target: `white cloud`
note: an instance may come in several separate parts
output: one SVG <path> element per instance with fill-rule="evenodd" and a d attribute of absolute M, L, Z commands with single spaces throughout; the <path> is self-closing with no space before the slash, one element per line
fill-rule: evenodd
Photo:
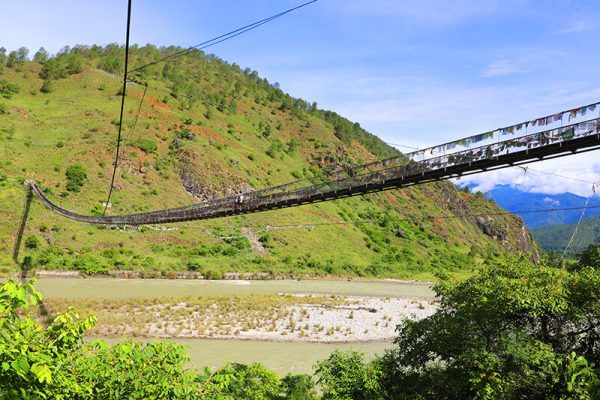
<path fill-rule="evenodd" d="M 594 30 L 598 29 L 599 25 L 596 19 L 590 19 L 592 18 L 578 16 L 572 21 L 556 31 L 556 33 L 562 35 L 593 31 Z"/>
<path fill-rule="evenodd" d="M 481 76 L 485 78 L 501 76 L 517 74 L 526 72 L 526 70 L 516 65 L 513 61 L 507 60 L 500 60 L 491 64 L 485 68 L 481 75 Z"/>
<path fill-rule="evenodd" d="M 560 206 L 560 201 L 553 199 L 549 197 L 545 197 L 543 200 L 543 202 L 548 203 L 553 206 Z"/>
<path fill-rule="evenodd" d="M 592 182 L 600 182 L 600 165 L 596 163 L 598 159 L 598 152 L 589 152 L 556 159 L 528 164 L 526 173 L 522 168 L 515 167 L 463 177 L 459 183 L 475 185 L 474 190 L 486 192 L 498 185 L 509 185 L 522 191 L 526 192 L 552 194 L 572 193 L 585 197 L 592 195 Z"/>

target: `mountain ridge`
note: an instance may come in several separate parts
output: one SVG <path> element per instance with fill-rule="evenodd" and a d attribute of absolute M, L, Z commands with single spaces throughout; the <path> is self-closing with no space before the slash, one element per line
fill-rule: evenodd
<path fill-rule="evenodd" d="M 584 207 L 586 203 L 586 198 L 572 193 L 555 194 L 533 193 L 522 191 L 509 185 L 498 185 L 493 189 L 485 193 L 485 196 L 493 200 L 496 204 L 510 212 L 528 211 L 557 208 L 575 208 Z M 560 210 L 546 213 L 528 213 L 518 214 L 523 220 L 526 226 L 531 229 L 535 229 L 550 225 L 570 223 L 577 221 L 581 214 L 581 210 Z M 600 196 L 595 196 L 590 198 L 587 206 L 594 207 L 600 207 Z M 593 208 L 586 211 L 587 216 L 595 216 L 600 215 L 600 208 Z"/>

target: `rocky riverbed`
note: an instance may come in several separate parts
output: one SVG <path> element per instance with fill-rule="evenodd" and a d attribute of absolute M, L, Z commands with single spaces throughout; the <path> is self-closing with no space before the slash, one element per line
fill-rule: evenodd
<path fill-rule="evenodd" d="M 201 338 L 284 341 L 325 342 L 330 343 L 384 341 L 394 338 L 397 334 L 394 328 L 406 318 L 419 319 L 435 313 L 436 305 L 432 299 L 416 298 L 350 296 L 302 294 L 270 294 L 246 296 L 163 298 L 107 300 L 80 300 L 53 298 L 46 301 L 46 307 L 51 316 L 70 306 L 80 309 L 83 315 L 97 315 L 98 323 L 90 333 L 98 336 L 164 338 Z"/>

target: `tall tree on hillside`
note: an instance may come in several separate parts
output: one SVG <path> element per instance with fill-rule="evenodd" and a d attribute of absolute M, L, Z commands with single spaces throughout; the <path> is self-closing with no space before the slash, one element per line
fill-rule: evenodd
<path fill-rule="evenodd" d="M 17 62 L 19 63 L 23 63 L 28 60 L 29 50 L 27 47 L 20 47 L 17 51 Z"/>
<path fill-rule="evenodd" d="M 48 59 L 49 55 L 47 51 L 46 51 L 44 47 L 41 47 L 34 55 L 34 61 L 41 63 L 45 62 Z"/>
<path fill-rule="evenodd" d="M 2 47 L 0 47 L 0 68 L 1 68 L 6 64 L 7 58 L 6 52 L 6 48 Z"/>
<path fill-rule="evenodd" d="M 17 52 L 15 51 L 11 51 L 8 55 L 6 65 L 8 68 L 12 68 L 16 65 L 18 61 L 17 56 Z"/>

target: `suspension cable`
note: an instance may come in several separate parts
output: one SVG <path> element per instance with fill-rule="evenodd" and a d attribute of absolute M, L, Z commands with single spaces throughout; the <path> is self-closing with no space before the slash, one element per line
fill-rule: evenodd
<path fill-rule="evenodd" d="M 128 0 L 127 26 L 126 29 L 125 58 L 123 81 L 122 94 L 118 132 L 116 152 L 112 176 L 109 191 L 102 215 L 105 216 L 108 206 L 109 206 L 112 193 L 114 187 L 115 177 L 119 159 L 119 155 L 121 140 L 125 99 L 126 95 L 128 70 L 129 52 L 130 26 L 131 20 L 131 12 L 132 0 Z"/>

